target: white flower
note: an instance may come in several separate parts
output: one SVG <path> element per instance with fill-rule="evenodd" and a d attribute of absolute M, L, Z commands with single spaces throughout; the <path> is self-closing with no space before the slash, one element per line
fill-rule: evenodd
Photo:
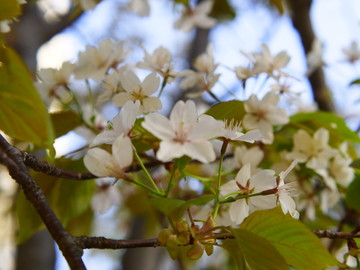
<path fill-rule="evenodd" d="M 246 163 L 249 163 L 251 167 L 251 173 L 253 174 L 259 170 L 257 167 L 258 167 L 264 156 L 264 152 L 257 146 L 251 147 L 252 148 L 248 148 L 245 146 L 240 146 L 235 148 L 234 153 L 234 159 L 236 163 L 238 169 L 239 168 L 243 167 Z"/>
<path fill-rule="evenodd" d="M 106 130 L 97 135 L 92 142 L 90 146 L 95 146 L 101 144 L 112 144 L 118 136 L 123 135 L 128 136 L 132 129 L 137 116 L 139 111 L 140 104 L 139 100 L 134 103 L 132 101 L 128 101 L 122 108 L 121 110 L 113 119 L 112 130 Z"/>
<path fill-rule="evenodd" d="M 287 112 L 284 109 L 276 107 L 279 100 L 279 96 L 272 92 L 268 92 L 261 101 L 254 95 L 250 96 L 249 100 L 245 102 L 244 106 L 247 113 L 243 119 L 243 126 L 247 129 L 258 129 L 262 134 L 264 138 L 263 142 L 267 144 L 271 144 L 274 138 L 273 129 L 273 125 L 279 125 L 288 123 L 289 120 Z"/>
<path fill-rule="evenodd" d="M 145 52 L 144 61 L 137 63 L 137 67 L 144 69 L 150 70 L 157 73 L 161 76 L 166 79 L 168 83 L 173 81 L 175 77 L 175 74 L 172 67 L 172 57 L 169 51 L 165 48 L 161 46 L 160 47 L 156 49 L 153 53 L 154 54 L 150 54 L 144 49 Z"/>
<path fill-rule="evenodd" d="M 90 172 L 99 177 L 107 177 L 122 178 L 127 168 L 132 164 L 133 158 L 133 150 L 131 141 L 129 137 L 127 136 L 120 135 L 114 142 L 112 146 L 112 154 L 100 148 L 93 148 L 88 151 L 84 158 L 84 163 L 86 167 Z"/>
<path fill-rule="evenodd" d="M 177 74 L 180 76 L 185 77 L 182 81 L 180 85 L 181 89 L 188 89 L 193 87 L 197 87 L 194 93 L 192 93 L 188 96 L 195 97 L 201 95 L 205 91 L 211 91 L 212 88 L 218 80 L 220 75 L 214 73 L 218 65 L 219 64 L 215 63 L 212 51 L 212 47 L 210 44 L 207 48 L 206 52 L 197 57 L 194 62 L 193 66 L 197 71 L 190 70 L 186 70 Z"/>
<path fill-rule="evenodd" d="M 312 73 L 323 65 L 324 65 L 323 56 L 323 47 L 321 43 L 318 39 L 315 39 L 313 42 L 311 51 L 307 54 L 307 61 L 308 69 L 306 73 L 307 76 L 310 76 Z"/>
<path fill-rule="evenodd" d="M 150 8 L 149 4 L 147 0 L 130 0 L 130 3 L 129 1 L 128 6 L 129 10 L 138 15 L 142 17 L 149 16 L 150 12 Z"/>
<path fill-rule="evenodd" d="M 121 83 L 120 74 L 124 73 L 127 69 L 127 66 L 123 66 L 118 69 L 115 70 L 106 76 L 102 83 L 101 88 L 104 92 L 99 95 L 96 100 L 97 104 L 102 104 L 111 100 L 114 95 L 118 93 L 123 92 L 125 91 Z"/>
<path fill-rule="evenodd" d="M 120 202 L 120 193 L 117 187 L 108 181 L 113 179 L 111 178 L 101 178 L 97 183 L 97 189 L 91 200 L 91 206 L 94 211 L 101 214 L 107 212 L 110 208 L 110 207 L 114 205 L 118 205 Z"/>
<path fill-rule="evenodd" d="M 234 68 L 235 72 L 236 75 L 239 80 L 246 80 L 251 77 L 255 75 L 256 75 L 253 70 L 252 68 L 242 67 L 240 66 L 238 66 Z"/>
<path fill-rule="evenodd" d="M 306 167 L 314 169 L 321 169 L 326 168 L 331 157 L 332 157 L 336 154 L 336 150 L 331 148 L 328 144 L 329 140 L 329 134 L 328 130 L 324 128 L 320 128 L 311 137 L 307 132 L 303 130 L 299 130 L 293 137 L 294 146 L 292 152 L 287 154 L 287 158 L 291 160 L 297 160 L 300 162 L 306 162 Z"/>
<path fill-rule="evenodd" d="M 96 81 L 102 81 L 107 71 L 111 68 L 116 68 L 119 63 L 123 62 L 128 52 L 125 49 L 125 42 L 115 42 L 111 40 L 102 40 L 99 44 L 98 48 L 91 46 L 87 46 L 85 51 L 79 53 L 79 62 L 77 67 L 75 70 L 75 77 L 78 79 L 83 79 L 90 78 Z"/>
<path fill-rule="evenodd" d="M 207 15 L 211 12 L 212 6 L 212 1 L 202 1 L 199 5 L 194 8 L 188 7 L 183 11 L 182 15 L 174 24 L 175 28 L 183 30 L 184 32 L 188 32 L 195 27 L 206 28 L 210 28 L 214 26 L 216 22 L 217 21 L 213 18 L 212 18 Z"/>
<path fill-rule="evenodd" d="M 252 55 L 254 60 L 253 61 L 254 66 L 253 73 L 258 74 L 264 72 L 268 74 L 268 75 L 276 78 L 279 77 L 279 74 L 275 74 L 276 71 L 279 72 L 281 68 L 285 67 L 288 63 L 290 61 L 290 57 L 288 55 L 285 51 L 279 52 L 276 56 L 272 56 L 270 51 L 266 44 L 262 44 L 263 53 L 253 53 Z M 281 72 L 280 75 L 284 75 Z"/>
<path fill-rule="evenodd" d="M 239 194 L 231 195 L 233 197 L 248 195 L 261 192 L 266 190 L 273 189 L 276 185 L 276 178 L 274 175 L 274 171 L 270 170 L 263 170 L 251 177 L 250 164 L 245 164 L 236 175 L 235 179 L 221 186 L 220 192 L 224 197 L 235 192 L 239 192 Z M 239 224 L 251 213 L 257 210 L 261 210 L 274 208 L 276 205 L 276 198 L 273 193 L 269 195 L 262 195 L 239 199 L 231 203 L 229 211 L 231 220 L 237 224 Z"/>
<path fill-rule="evenodd" d="M 353 63 L 359 60 L 360 58 L 360 50 L 359 45 L 357 41 L 352 41 L 349 48 L 345 48 L 342 50 L 343 52 L 347 57 L 347 61 L 350 61 L 348 62 Z"/>
<path fill-rule="evenodd" d="M 123 106 L 126 102 L 130 100 L 134 102 L 139 99 L 141 105 L 140 107 L 141 111 L 138 113 L 147 113 L 156 111 L 161 109 L 162 105 L 160 99 L 156 97 L 151 97 L 150 95 L 156 92 L 159 86 L 160 80 L 156 75 L 156 73 L 151 73 L 141 82 L 134 72 L 128 71 L 119 75 L 120 77 L 121 83 L 125 91 L 117 94 L 112 98 L 112 103 L 117 106 Z"/>
<path fill-rule="evenodd" d="M 333 191 L 337 191 L 336 183 L 337 183 L 344 187 L 346 187 L 350 184 L 354 177 L 354 169 L 350 165 L 352 161 L 347 152 L 347 143 L 345 142 L 340 145 L 339 151 L 335 155 L 329 162 L 327 168 L 317 169 L 316 172 L 322 176 L 325 182 L 329 188 Z"/>
<path fill-rule="evenodd" d="M 221 123 L 210 116 L 206 115 L 198 116 L 194 102 L 189 100 L 185 103 L 182 101 L 178 101 L 174 107 L 170 115 L 170 120 L 162 115 L 155 113 L 145 116 L 144 122 L 142 123 L 143 127 L 162 140 L 157 154 L 157 158 L 165 162 L 169 161 L 175 158 L 179 158 L 185 155 L 204 163 L 207 163 L 215 160 L 215 153 L 211 143 L 208 140 L 220 136 L 222 133 Z"/>
<path fill-rule="evenodd" d="M 43 69 L 38 70 L 38 76 L 41 82 L 37 83 L 37 87 L 45 100 L 45 101 L 50 102 L 54 97 L 65 103 L 69 102 L 72 98 L 72 94 L 70 92 L 67 88 L 70 83 L 70 78 L 75 66 L 69 62 L 64 62 L 60 69 L 49 68 Z"/>
<path fill-rule="evenodd" d="M 296 195 L 296 190 L 295 188 L 296 182 L 293 182 L 285 184 L 285 179 L 292 169 L 296 166 L 297 162 L 298 161 L 293 161 L 286 171 L 281 172 L 279 175 L 279 181 L 276 194 L 279 203 L 281 207 L 284 214 L 286 214 L 289 212 L 292 217 L 298 219 L 299 217 L 299 213 L 300 212 L 296 211 L 296 206 L 295 202 L 292 197 Z"/>

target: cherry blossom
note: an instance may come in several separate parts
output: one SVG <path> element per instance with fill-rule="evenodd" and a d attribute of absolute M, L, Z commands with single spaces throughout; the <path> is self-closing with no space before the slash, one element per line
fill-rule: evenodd
<path fill-rule="evenodd" d="M 234 180 L 232 180 L 221 186 L 220 192 L 222 196 L 227 196 L 231 195 L 233 197 L 248 195 L 272 189 L 276 186 L 276 178 L 274 174 L 275 172 L 271 170 L 263 170 L 252 176 L 251 175 L 251 166 L 247 162 L 240 170 L 237 174 Z M 268 195 L 260 195 L 237 200 L 231 203 L 229 211 L 231 220 L 237 224 L 239 224 L 251 213 L 257 210 L 261 210 L 274 208 L 276 205 L 276 198 L 274 194 Z"/>
<path fill-rule="evenodd" d="M 354 63 L 360 59 L 360 50 L 359 45 L 357 41 L 352 41 L 349 47 L 342 50 L 345 55 L 346 55 L 347 59 L 348 62 L 353 63 Z"/>
<path fill-rule="evenodd" d="M 279 71 L 281 75 L 285 75 L 284 74 L 280 72 L 280 68 L 281 69 L 287 65 L 290 60 L 290 58 L 287 52 L 283 51 L 274 56 L 272 56 L 270 51 L 267 45 L 266 44 L 262 44 L 262 48 L 263 52 L 261 53 L 253 53 L 251 58 L 249 59 L 253 62 L 254 66 L 253 73 L 258 74 L 264 72 L 268 74 L 268 75 L 272 77 L 277 78 L 279 77 Z"/>
<path fill-rule="evenodd" d="M 208 15 L 211 11 L 212 7 L 212 1 L 206 0 L 208 1 L 203 1 L 197 6 L 193 8 L 189 7 L 185 8 L 181 16 L 174 24 L 175 28 L 183 30 L 184 32 L 188 32 L 195 27 L 206 28 L 210 28 L 214 26 L 216 22 L 217 21 L 213 18 L 209 17 Z"/>
<path fill-rule="evenodd" d="M 143 127 L 149 131 L 157 137 L 161 139 L 160 147 L 157 153 L 157 158 L 165 162 L 181 157 L 185 155 L 204 163 L 207 163 L 215 160 L 216 156 L 212 145 L 208 140 L 221 136 L 223 132 L 222 127 L 222 123 L 207 115 L 198 116 L 194 102 L 189 99 L 186 103 L 182 101 L 178 101 L 174 107 L 170 115 L 170 120 L 161 114 L 155 113 L 145 116 L 144 122 L 142 123 Z"/>
<path fill-rule="evenodd" d="M 133 158 L 133 149 L 131 141 L 128 136 L 121 135 L 117 137 L 112 146 L 112 154 L 100 148 L 93 148 L 88 151 L 84 158 L 84 163 L 86 167 L 90 172 L 99 177 L 113 177 L 118 179 L 124 177 L 125 170 L 132 164 Z"/>
<path fill-rule="evenodd" d="M 150 70 L 157 73 L 165 79 L 166 77 L 167 82 L 171 82 L 174 80 L 175 76 L 175 72 L 173 71 L 172 62 L 172 57 L 169 51 L 164 47 L 160 46 L 160 47 L 156 49 L 153 53 L 154 54 L 150 54 L 144 49 L 145 52 L 144 61 L 137 63 L 137 67 L 144 69 Z"/>
<path fill-rule="evenodd" d="M 49 102 L 56 98 L 65 103 L 69 102 L 72 98 L 72 95 L 68 89 L 68 85 L 70 84 L 70 80 L 73 70 L 74 72 L 75 65 L 69 62 L 64 62 L 60 69 L 51 68 L 41 69 L 38 72 L 38 76 L 40 80 L 37 84 L 37 88 L 38 88 L 45 101 Z"/>
<path fill-rule="evenodd" d="M 262 141 L 267 144 L 271 144 L 274 139 L 273 129 L 273 125 L 279 125 L 288 123 L 289 120 L 287 112 L 283 109 L 276 106 L 279 100 L 279 96 L 272 92 L 268 92 L 261 101 L 255 95 L 251 95 L 248 101 L 245 102 L 244 106 L 247 113 L 243 119 L 243 126 L 247 129 L 257 129 L 260 131 L 264 138 Z"/>
<path fill-rule="evenodd" d="M 102 179 L 98 179 L 97 185 L 97 189 L 91 200 L 91 206 L 94 211 L 101 214 L 107 212 L 110 208 L 110 207 L 114 205 L 118 205 L 120 202 L 120 193 L 118 189 L 115 185 L 111 184 L 112 179 L 114 178 L 100 178 Z"/>
<path fill-rule="evenodd" d="M 296 206 L 295 202 L 292 197 L 296 195 L 297 193 L 295 188 L 297 183 L 296 182 L 292 182 L 285 184 L 285 179 L 292 169 L 297 165 L 297 161 L 293 161 L 286 171 L 280 172 L 278 180 L 279 180 L 276 195 L 278 199 L 278 201 L 281 207 L 284 214 L 290 213 L 290 215 L 294 218 L 298 219 L 299 217 L 299 213 L 300 212 L 296 211 Z"/>
<path fill-rule="evenodd" d="M 125 42 L 115 42 L 111 40 L 106 39 L 101 41 L 98 46 L 98 48 L 91 46 L 87 46 L 85 51 L 79 53 L 78 65 L 75 70 L 75 78 L 79 79 L 83 79 L 90 78 L 96 81 L 101 81 L 104 77 L 107 71 L 111 68 L 116 68 L 119 63 L 123 62 L 128 52 L 125 49 Z"/>
<path fill-rule="evenodd" d="M 218 65 L 215 61 L 213 56 L 211 44 L 207 48 L 206 52 L 202 54 L 196 58 L 193 65 L 196 71 L 190 70 L 186 70 L 177 74 L 180 76 L 185 77 L 182 81 L 180 85 L 181 89 L 187 89 L 195 87 L 197 88 L 191 93 L 187 95 L 191 97 L 196 97 L 201 95 L 205 91 L 211 91 L 212 88 L 218 80 L 220 75 L 214 73 Z"/>
<path fill-rule="evenodd" d="M 156 97 L 151 97 L 150 95 L 156 92 L 159 86 L 160 80 L 156 75 L 156 73 L 150 73 L 142 83 L 133 71 L 129 71 L 119 74 L 120 78 L 121 84 L 125 91 L 117 94 L 112 98 L 112 103 L 117 106 L 124 106 L 125 103 L 130 100 L 134 102 L 138 100 L 140 103 L 140 113 L 147 113 L 156 111 L 161 109 L 162 105 L 160 99 Z"/>
<path fill-rule="evenodd" d="M 336 154 L 336 150 L 331 148 L 328 144 L 329 140 L 329 134 L 328 130 L 324 128 L 320 128 L 315 132 L 313 136 L 309 135 L 305 130 L 301 130 L 297 131 L 293 138 L 294 146 L 292 152 L 287 154 L 287 158 L 291 160 L 297 160 L 300 162 L 306 162 L 306 167 L 314 169 L 321 169 L 326 168 L 331 157 L 332 157 Z"/>
<path fill-rule="evenodd" d="M 119 113 L 113 118 L 112 125 L 112 130 L 106 130 L 97 135 L 92 142 L 90 146 L 94 146 L 105 143 L 106 144 L 112 144 L 118 136 L 123 135 L 130 135 L 131 130 L 137 117 L 139 113 L 140 101 L 136 101 L 134 104 L 132 101 L 128 101 L 123 107 Z"/>

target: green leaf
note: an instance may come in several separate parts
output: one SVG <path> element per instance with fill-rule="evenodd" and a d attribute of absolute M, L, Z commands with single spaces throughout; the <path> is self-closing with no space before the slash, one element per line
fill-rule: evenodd
<path fill-rule="evenodd" d="M 177 3 L 181 4 L 185 6 L 188 6 L 189 4 L 189 0 L 174 0 L 175 3 Z"/>
<path fill-rule="evenodd" d="M 49 115 L 43 102 L 33 84 L 30 74 L 20 58 L 11 48 L 0 48 L 0 110 L 0 129 L 9 136 L 22 141 L 29 142 L 42 147 L 51 148 L 54 138 L 52 127 Z"/>
<path fill-rule="evenodd" d="M 243 254 L 236 241 L 232 239 L 227 239 L 225 240 L 224 241 L 222 247 L 226 249 L 232 257 L 234 261 L 236 264 L 238 270 L 247 270 L 245 259 Z M 234 269 L 234 267 L 230 267 L 227 269 Z"/>
<path fill-rule="evenodd" d="M 90 207 L 90 202 L 93 195 L 95 191 L 96 185 L 94 181 L 73 181 L 65 179 L 59 179 L 58 183 L 55 189 L 53 190 L 51 195 L 52 199 L 52 204 L 55 212 L 62 223 L 64 227 L 73 219 L 85 213 Z"/>
<path fill-rule="evenodd" d="M 21 12 L 20 7 L 20 6 L 17 0 L 0 0 L 0 20 L 3 20 L 10 19 L 16 16 L 19 16 Z"/>
<path fill-rule="evenodd" d="M 270 242 L 263 238 L 249 231 L 241 229 L 232 229 L 232 232 L 235 237 L 235 240 L 238 246 L 238 247 L 234 252 L 238 253 L 240 249 L 246 263 L 251 270 L 261 270 L 265 269 L 270 270 L 288 270 L 288 266 L 285 260 L 277 250 Z"/>
<path fill-rule="evenodd" d="M 236 15 L 234 10 L 232 6 L 230 5 L 228 0 L 214 0 L 212 10 L 210 13 L 210 15 L 220 21 L 230 20 L 234 19 Z"/>
<path fill-rule="evenodd" d="M 221 102 L 211 107 L 206 113 L 207 114 L 214 117 L 215 119 L 219 120 L 234 121 L 238 123 L 241 122 L 246 112 L 245 111 L 244 106 L 242 101 L 234 100 L 233 100 L 225 102 Z"/>
<path fill-rule="evenodd" d="M 179 212 L 180 207 L 184 205 L 185 201 L 177 199 L 169 198 L 155 198 L 150 200 L 152 201 L 151 202 L 156 209 L 162 213 L 167 216 L 172 216 L 176 218 L 181 218 L 182 214 L 180 213 Z"/>
<path fill-rule="evenodd" d="M 298 124 L 298 123 L 302 124 L 308 128 L 312 128 L 315 130 L 321 127 L 328 129 L 331 134 L 332 138 L 339 141 L 347 140 L 359 143 L 360 141 L 360 137 L 348 127 L 344 119 L 338 116 L 333 113 L 321 111 L 305 113 L 296 114 L 290 118 L 290 123 L 294 124 Z"/>
<path fill-rule="evenodd" d="M 358 84 L 360 84 L 360 79 L 356 79 L 352 81 L 351 81 L 349 85 L 350 86 Z"/>
<path fill-rule="evenodd" d="M 23 192 L 24 191 L 20 191 L 16 197 L 15 208 L 17 219 L 18 224 L 17 237 L 17 243 L 23 243 L 39 230 L 45 227 L 41 219 L 38 214 L 34 208 L 26 198 Z"/>
<path fill-rule="evenodd" d="M 55 136 L 56 138 L 61 136 L 67 133 L 72 130 L 78 126 L 82 123 L 80 118 L 79 115 L 72 111 L 61 111 L 59 112 L 55 112 L 50 114 L 52 123 L 54 128 Z"/>
<path fill-rule="evenodd" d="M 244 220 L 240 227 L 241 229 L 249 231 L 265 239 L 271 243 L 285 259 L 288 264 L 298 270 L 317 269 L 326 269 L 328 266 L 339 265 L 335 258 L 329 254 L 318 238 L 307 228 L 303 224 L 287 215 L 284 215 L 279 207 L 274 209 L 261 211 L 257 211 Z"/>
<path fill-rule="evenodd" d="M 359 198 L 360 182 L 360 174 L 356 174 L 355 177 L 355 178 L 351 183 L 347 189 L 345 200 L 346 198 L 346 201 L 347 205 L 352 208 L 359 212 L 360 212 L 360 202 Z"/>

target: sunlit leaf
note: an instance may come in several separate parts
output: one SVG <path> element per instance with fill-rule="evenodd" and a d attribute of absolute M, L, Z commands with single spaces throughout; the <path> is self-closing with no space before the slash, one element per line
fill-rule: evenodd
<path fill-rule="evenodd" d="M 55 112 L 50 114 L 53 126 L 54 127 L 55 137 L 59 137 L 67 133 L 72 130 L 78 126 L 82 123 L 80 118 L 79 115 L 72 111 L 62 111 L 58 112 Z"/>
<path fill-rule="evenodd" d="M 339 141 L 348 140 L 354 142 L 360 142 L 360 137 L 348 127 L 344 119 L 334 114 L 335 113 L 320 111 L 315 112 L 297 114 L 291 117 L 290 118 L 290 123 L 294 124 L 295 123 L 300 123 L 304 125 L 308 128 L 312 128 L 315 130 L 319 128 L 323 127 L 328 129 L 333 139 Z"/>
<path fill-rule="evenodd" d="M 215 0 L 213 3 L 213 7 L 211 13 L 210 11 L 210 16 L 211 16 L 219 20 L 220 21 L 231 20 L 235 18 L 235 11 L 231 5 L 230 5 L 228 0 Z"/>
<path fill-rule="evenodd" d="M 351 81 L 349 85 L 351 86 L 354 85 L 360 84 L 360 79 L 356 79 L 352 81 Z"/>
<path fill-rule="evenodd" d="M 232 232 L 235 237 L 235 240 L 238 246 L 238 250 L 240 250 L 244 258 L 246 263 L 251 270 L 261 270 L 265 269 L 270 270 L 288 270 L 288 265 L 284 259 L 278 251 L 270 242 L 263 238 L 247 230 L 239 229 L 232 229 Z"/>
<path fill-rule="evenodd" d="M 20 6 L 17 0 L 0 0 L 0 20 L 3 20 L 10 19 L 13 17 L 20 15 L 21 11 Z"/>
<path fill-rule="evenodd" d="M 346 196 L 346 202 L 349 207 L 354 209 L 359 212 L 360 212 L 360 202 L 359 198 L 360 182 L 360 174 L 356 174 L 355 178 L 351 183 L 347 189 Z"/>
<path fill-rule="evenodd" d="M 27 69 L 17 54 L 11 48 L 0 48 L 0 110 L 0 129 L 9 136 L 22 141 L 30 142 L 42 147 L 51 148 L 54 138 L 50 118 L 45 106 L 33 84 L 31 77 Z"/>
<path fill-rule="evenodd" d="M 249 231 L 265 239 L 271 243 L 285 259 L 288 264 L 298 270 L 317 269 L 325 269 L 329 266 L 337 265 L 339 264 L 334 257 L 332 257 L 322 244 L 320 240 L 303 224 L 287 215 L 284 215 L 278 207 L 274 209 L 261 211 L 257 211 L 244 220 L 240 227 L 241 229 Z"/>
<path fill-rule="evenodd" d="M 241 122 L 245 113 L 244 106 L 242 101 L 234 100 L 233 100 L 225 102 L 221 102 L 211 107 L 206 113 L 207 114 L 214 117 L 215 119 L 222 120 L 230 121 L 232 120 L 236 122 Z"/>

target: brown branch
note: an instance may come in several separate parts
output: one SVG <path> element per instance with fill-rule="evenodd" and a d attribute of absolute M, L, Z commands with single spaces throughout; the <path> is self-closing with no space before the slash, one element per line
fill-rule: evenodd
<path fill-rule="evenodd" d="M 292 14 L 292 22 L 294 26 L 299 33 L 304 51 L 305 54 L 308 54 L 312 49 L 312 45 L 315 39 L 315 35 L 312 26 L 310 15 L 310 9 L 312 4 L 312 0 L 288 0 L 290 5 Z M 318 67 L 309 77 L 309 81 L 311 85 L 314 98 L 317 103 L 320 110 L 329 111 L 335 111 L 335 107 L 333 103 L 329 92 L 327 88 L 325 80 L 323 71 L 321 67 Z"/>
<path fill-rule="evenodd" d="M 316 235 L 320 238 L 339 239 L 345 239 L 360 238 L 360 234 L 351 232 L 341 232 L 326 230 L 313 230 L 313 233 Z"/>
<path fill-rule="evenodd" d="M 98 177 L 90 173 L 83 173 L 73 172 L 61 169 L 57 167 L 52 164 L 45 161 L 41 161 L 37 159 L 34 155 L 28 154 L 27 152 L 21 151 L 21 156 L 22 154 L 24 164 L 29 167 L 36 171 L 38 171 L 51 176 L 60 177 L 75 180 L 86 180 L 90 179 L 99 178 Z"/>
<path fill-rule="evenodd" d="M 21 187 L 26 197 L 36 210 L 50 233 L 58 245 L 69 265 L 73 269 L 86 269 L 86 268 L 81 258 L 83 252 L 75 243 L 74 237 L 68 234 L 47 202 L 44 194 L 29 173 L 23 161 L 21 152 L 16 148 L 12 146 L 0 134 L 0 162 L 7 167 L 10 175 Z"/>
<path fill-rule="evenodd" d="M 157 238 L 144 239 L 138 240 L 119 240 L 111 239 L 103 237 L 98 237 L 78 236 L 80 237 L 76 237 L 76 241 L 77 245 L 83 249 L 89 249 L 93 248 L 100 249 L 127 249 L 131 248 L 152 247 L 157 247 L 161 246 Z"/>

